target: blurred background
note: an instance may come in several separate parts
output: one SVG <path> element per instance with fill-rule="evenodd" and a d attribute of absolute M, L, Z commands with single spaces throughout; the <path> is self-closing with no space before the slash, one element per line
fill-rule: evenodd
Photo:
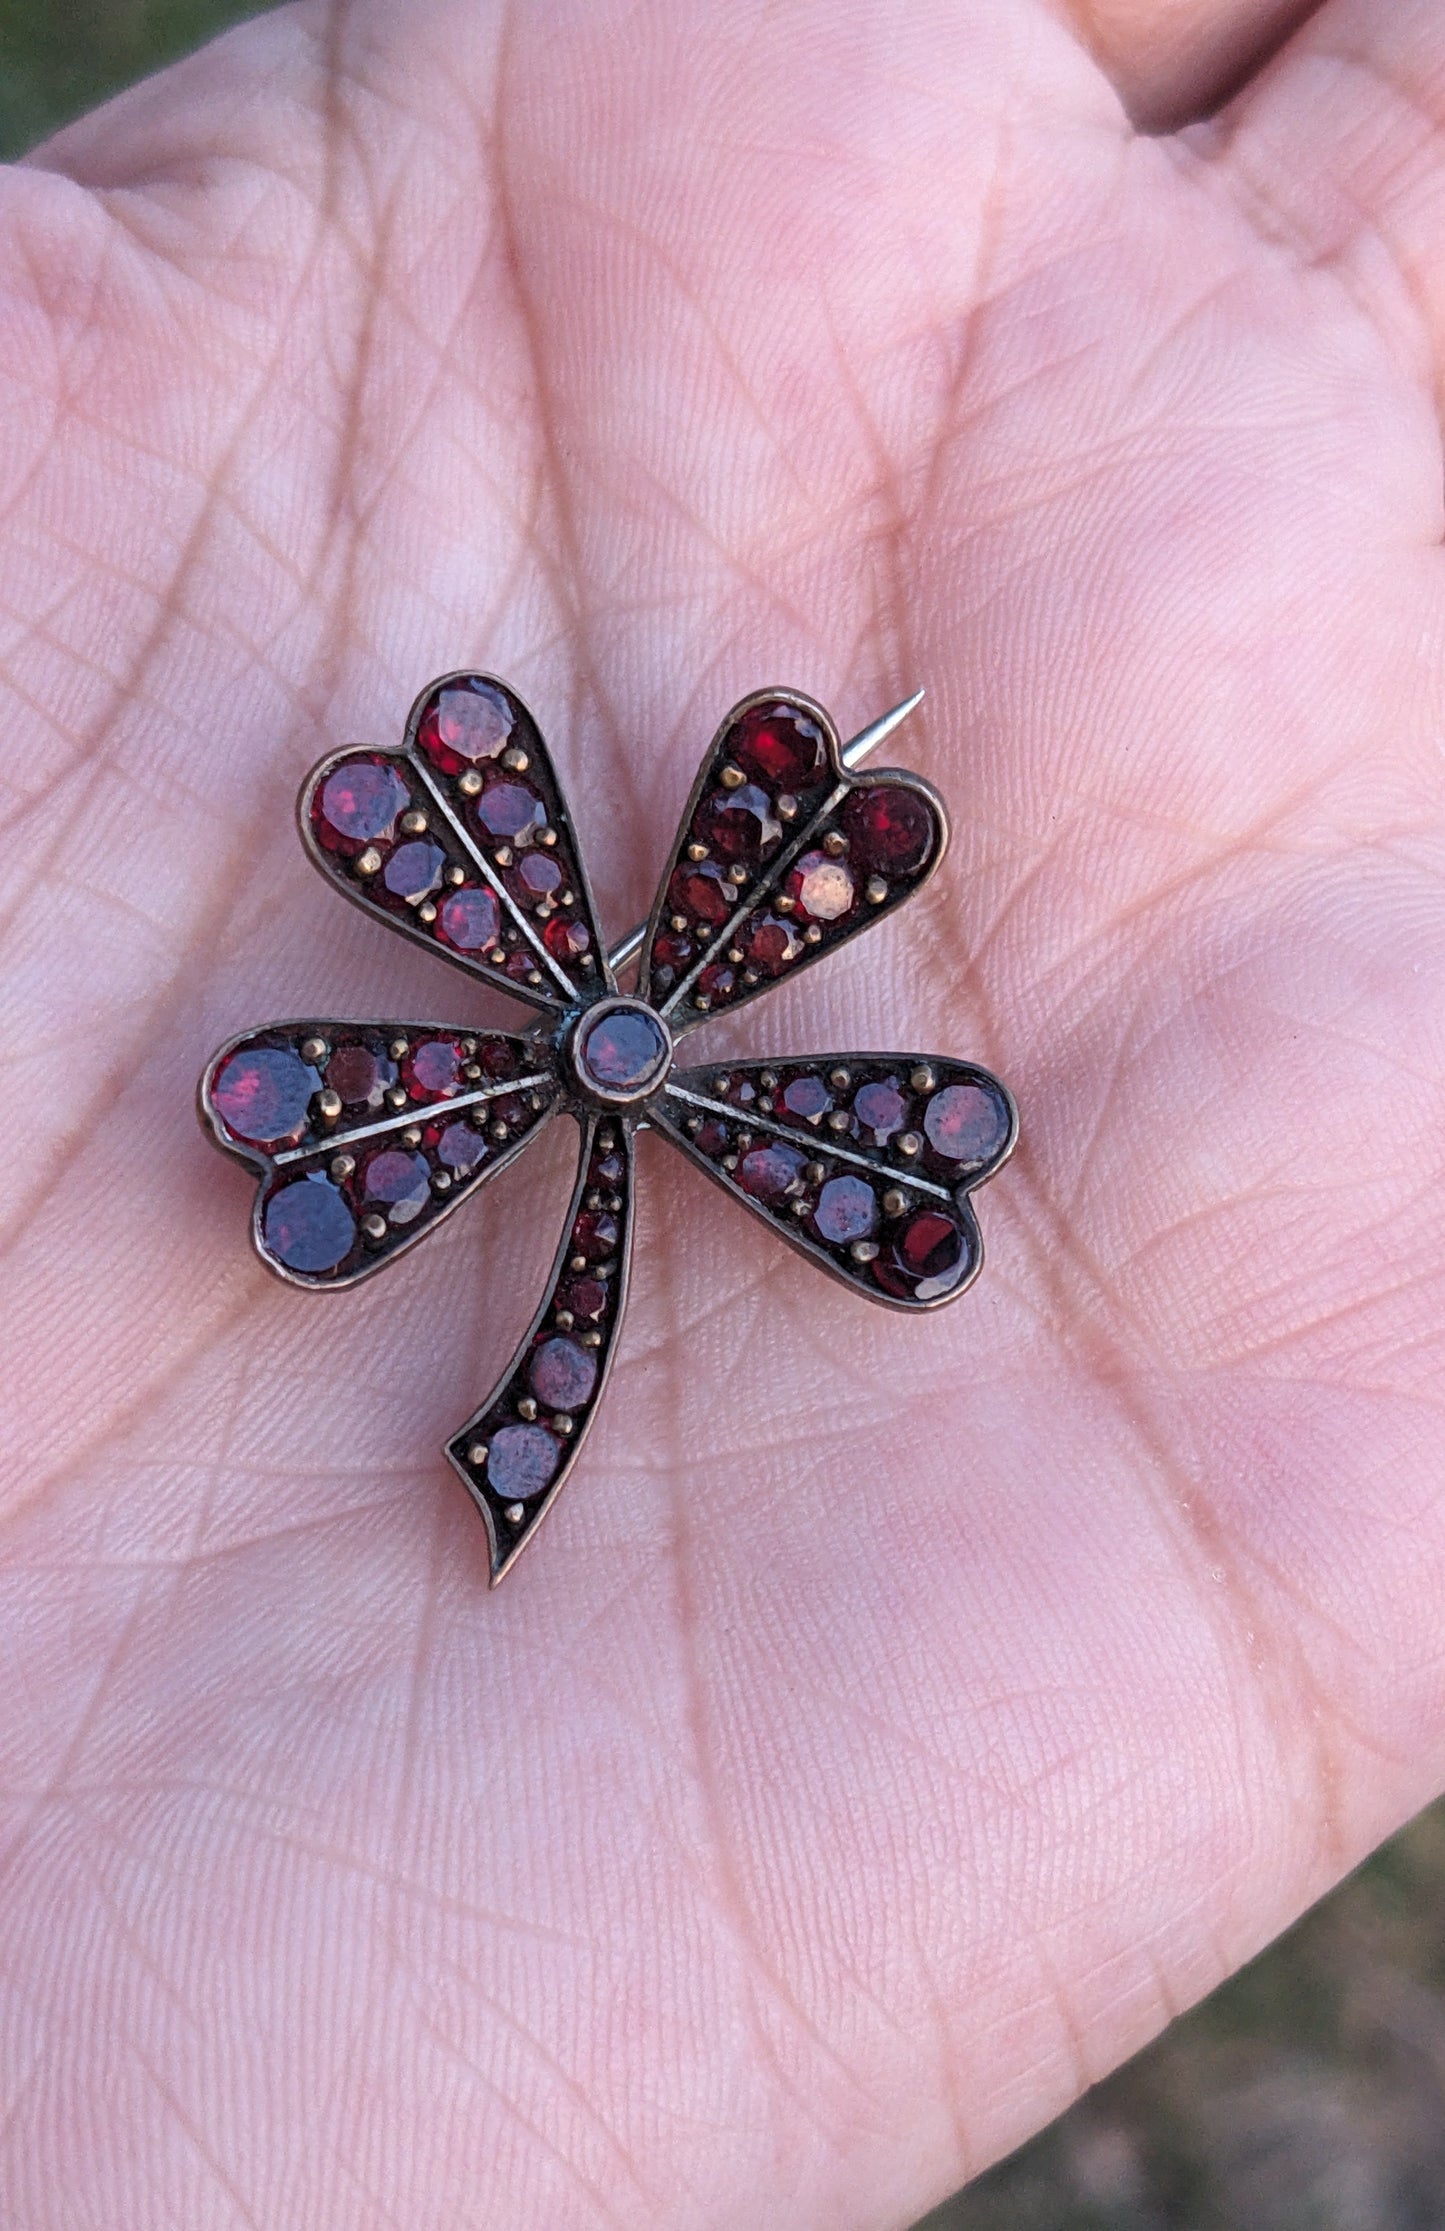
<path fill-rule="evenodd" d="M 1030 2144 L 934 2214 L 917 2231 L 1445 2231 L 1445 1804 L 1422 1817 L 1261 1958 Z M 13 158 L 72 115 L 257 9 L 242 0 L 0 0 L 0 157 Z"/>

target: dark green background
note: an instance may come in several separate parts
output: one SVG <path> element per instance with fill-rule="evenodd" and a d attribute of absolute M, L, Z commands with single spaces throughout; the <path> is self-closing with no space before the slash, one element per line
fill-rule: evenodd
<path fill-rule="evenodd" d="M 1279 1944 L 1031 2144 L 928 2220 L 926 2231 L 1445 2231 L 1445 1807 L 1423 1817 Z M 0 154 L 15 156 L 70 116 L 256 8 L 224 0 L 0 0 Z"/>

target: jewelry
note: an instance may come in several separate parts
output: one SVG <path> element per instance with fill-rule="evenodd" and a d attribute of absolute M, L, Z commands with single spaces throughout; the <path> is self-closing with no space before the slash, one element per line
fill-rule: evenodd
<path fill-rule="evenodd" d="M 920 699 L 921 691 L 843 747 L 824 708 L 794 690 L 758 691 L 729 712 L 703 761 L 648 923 L 606 953 L 566 801 L 536 722 L 513 690 L 489 675 L 461 671 L 433 681 L 414 703 L 400 748 L 349 748 L 323 758 L 300 791 L 301 838 L 316 867 L 365 913 L 540 1012 L 521 1036 L 438 1024 L 303 1020 L 240 1033 L 218 1051 L 200 1080 L 200 1119 L 217 1146 L 260 1171 L 252 1238 L 269 1270 L 306 1289 L 350 1287 L 404 1253 L 517 1155 L 559 1110 L 581 1130 L 579 1171 L 545 1296 L 501 1382 L 445 1449 L 488 1525 L 493 1584 L 506 1572 L 561 1488 L 599 1405 L 621 1324 L 629 1277 L 635 1132 L 649 1125 L 810 1260 L 868 1299 L 916 1313 L 957 1298 L 982 1266 L 971 1194 L 1013 1150 L 1018 1118 L 1008 1089 L 979 1066 L 925 1054 L 853 1053 L 675 1068 L 675 1044 L 704 1019 L 730 1013 L 885 918 L 933 876 L 947 846 L 947 816 L 936 790 L 915 774 L 851 772 Z M 619 992 L 618 973 L 637 954 L 637 992 Z"/>

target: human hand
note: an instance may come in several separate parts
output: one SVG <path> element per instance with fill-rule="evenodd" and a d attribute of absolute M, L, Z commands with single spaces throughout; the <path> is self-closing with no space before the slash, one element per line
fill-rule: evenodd
<path fill-rule="evenodd" d="M 270 16 L 66 134 L 3 190 L 6 1273 L 4 2194 L 17 2227 L 756 2228 L 898 2226 L 1050 2116 L 1286 1922 L 1441 1783 L 1442 624 L 1436 355 L 1445 318 L 1445 7 L 1330 0 L 1214 123 L 1151 139 L 1124 120 L 1202 115 L 1289 13 L 1251 0 L 1047 7 L 1033 0 L 513 8 L 358 1 Z M 214 1042 L 274 1014 L 473 1015 L 468 987 L 335 903 L 296 849 L 290 802 L 322 749 L 387 741 L 428 674 L 475 662 L 513 679 L 550 736 L 613 934 L 642 912 L 705 740 L 743 690 L 795 682 L 856 726 L 920 681 L 929 693 L 896 752 L 945 790 L 956 843 L 926 898 L 738 1025 L 756 1053 L 905 1041 L 986 1061 L 1019 1095 L 1021 1152 L 980 1203 L 990 1266 L 959 1306 L 911 1324 L 834 1289 L 647 1140 L 633 1299 L 609 1403 L 539 1544 L 494 1597 L 480 1527 L 437 1450 L 509 1355 L 561 1217 L 563 1140 L 541 1147 L 402 1267 L 330 1302 L 284 1291 L 249 1253 L 249 1186 L 196 1133 L 192 1083 Z"/>

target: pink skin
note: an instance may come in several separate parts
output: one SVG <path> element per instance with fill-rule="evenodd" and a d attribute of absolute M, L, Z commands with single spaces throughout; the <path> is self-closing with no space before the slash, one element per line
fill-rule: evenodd
<path fill-rule="evenodd" d="M 17 2226 L 573 2231 L 871 2231 L 899 2225 L 1039 2124 L 1282 1927 L 1442 1782 L 1445 711 L 1437 361 L 1445 314 L 1445 9 L 1435 0 L 1330 0 L 1250 79 L 1305 7 L 1017 0 L 355 2 L 273 15 L 75 129 L 0 184 L 6 1018 L 0 1743 L 6 1924 L 0 1935 L 0 2215 Z M 1024 1146 L 981 1203 L 990 1267 L 955 1310 L 907 1323 L 833 1288 L 647 1141 L 634 1301 L 609 1405 L 579 1473 L 513 1579 L 489 1598 L 483 1538 L 438 1448 L 510 1351 L 562 1209 L 546 1148 L 377 1284 L 329 1301 L 283 1291 L 248 1251 L 249 1185 L 199 1138 L 189 1104 L 199 1063 L 233 1029 L 288 1012 L 481 1018 L 464 982 L 341 907 L 302 860 L 289 815 L 303 769 L 352 737 L 388 742 L 428 674 L 472 661 L 513 678 L 551 735 L 613 931 L 641 912 L 704 741 L 733 698 L 772 679 L 817 691 L 847 729 L 926 682 L 898 756 L 941 783 L 957 820 L 952 861 L 915 907 L 736 1027 L 757 1051 L 904 1042 L 982 1059 L 1018 1091 Z"/>

